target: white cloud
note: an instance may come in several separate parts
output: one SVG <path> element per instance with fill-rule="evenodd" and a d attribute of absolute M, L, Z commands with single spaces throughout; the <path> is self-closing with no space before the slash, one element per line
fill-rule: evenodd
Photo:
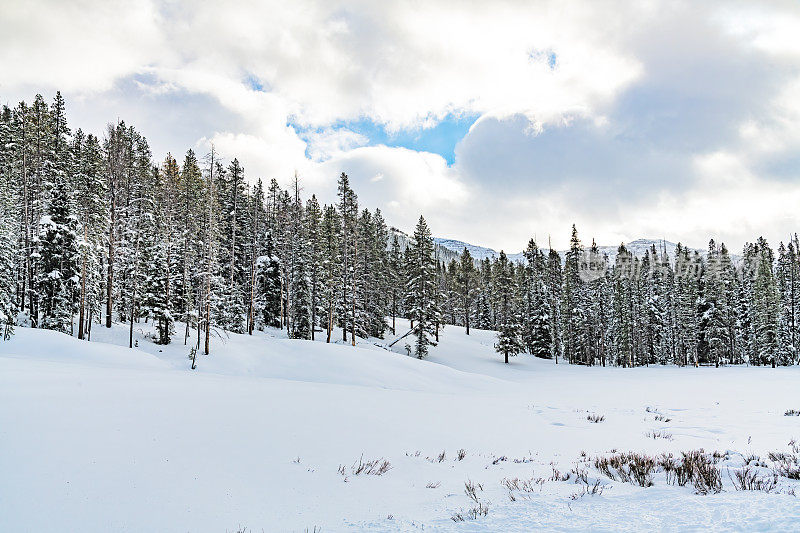
<path fill-rule="evenodd" d="M 64 90 L 74 126 L 123 117 L 150 137 L 157 157 L 195 145 L 202 154 L 211 141 L 226 158 L 238 157 L 250 177 L 276 178 L 285 183 L 298 170 L 310 192 L 332 201 L 339 172 L 348 171 L 365 206 L 383 208 L 389 222 L 408 229 L 423 212 L 436 233 L 508 249 L 520 249 L 532 235 L 564 245 L 573 221 L 585 236 L 605 243 L 642 236 L 688 240 L 699 246 L 714 232 L 735 247 L 762 232 L 777 239 L 798 223 L 790 205 L 798 199 L 793 187 L 800 177 L 795 155 L 800 149 L 800 11 L 796 3 L 660 2 L 426 2 L 318 1 L 276 2 L 122 2 L 33 0 L 8 4 L 0 12 L 0 91 L 5 102 Z M 363 120 L 381 124 L 389 131 L 431 127 L 447 116 L 480 116 L 456 149 L 456 164 L 449 166 L 440 155 L 371 144 L 364 135 L 340 126 L 343 122 Z M 301 136 L 289 123 L 304 127 Z"/>
<path fill-rule="evenodd" d="M 327 128 L 318 132 L 312 132 L 306 135 L 306 141 L 308 144 L 308 153 L 310 158 L 315 161 L 323 161 L 358 147 L 367 145 L 370 141 L 367 137 L 347 129 L 343 128 L 337 129 Z"/>

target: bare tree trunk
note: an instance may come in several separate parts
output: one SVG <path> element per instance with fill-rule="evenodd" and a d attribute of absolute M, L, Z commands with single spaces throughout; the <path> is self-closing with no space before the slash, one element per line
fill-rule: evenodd
<path fill-rule="evenodd" d="M 23 272 L 23 278 L 21 298 L 21 305 L 20 310 L 24 312 L 25 306 L 25 298 L 29 283 L 31 283 L 30 276 L 30 232 L 29 194 L 27 179 L 27 164 L 25 150 L 25 130 L 23 125 L 23 172 L 22 171 L 23 189 L 24 217 L 24 246 L 23 255 L 24 259 Z M 23 114 L 23 124 L 25 123 L 25 118 Z"/>
<path fill-rule="evenodd" d="M 139 236 L 137 235 L 134 258 L 135 263 L 134 267 L 133 282 L 133 286 L 130 317 L 129 342 L 129 348 L 133 348 L 133 332 L 135 315 L 138 278 L 138 266 Z"/>
<path fill-rule="evenodd" d="M 396 299 L 397 295 L 396 294 L 396 290 L 392 290 L 392 334 L 396 336 Z"/>
<path fill-rule="evenodd" d="M 329 301 L 328 309 L 327 330 L 327 337 L 326 342 L 330 344 L 333 325 L 333 300 L 332 297 Z"/>
<path fill-rule="evenodd" d="M 258 209 L 255 200 L 253 202 L 253 215 L 252 213 L 253 226 L 251 252 L 250 285 L 248 311 L 248 315 L 247 319 L 248 325 L 248 334 L 252 335 L 254 327 L 254 304 L 255 282 L 255 266 L 257 254 L 258 213 Z M 256 197 L 254 188 L 253 198 Z"/>
<path fill-rule="evenodd" d="M 249 300 L 247 321 L 248 325 L 247 327 L 249 335 L 252 335 L 254 328 L 254 301 L 255 279 L 255 262 L 254 258 L 251 262 Z M 253 253 L 255 254 L 255 250 Z"/>
<path fill-rule="evenodd" d="M 107 281 L 106 286 L 106 328 L 111 328 L 113 300 L 112 299 L 113 292 L 114 260 L 114 243 L 115 207 L 115 200 L 112 192 L 112 198 L 110 212 L 109 234 L 108 251 Z"/>
<path fill-rule="evenodd" d="M 196 330 L 197 334 L 196 345 L 196 350 L 200 350 L 201 340 L 201 319 L 203 306 L 202 295 L 202 289 L 198 286 L 198 302 L 197 313 Z"/>
<path fill-rule="evenodd" d="M 470 313 L 469 312 L 469 307 L 467 294 L 465 294 L 464 297 L 464 313 L 465 321 L 466 335 L 469 335 L 469 331 L 470 326 L 469 317 Z M 469 289 L 467 285 L 467 293 Z"/>
<path fill-rule="evenodd" d="M 284 300 L 284 276 L 285 275 L 281 274 L 280 279 L 280 314 L 281 330 L 286 324 Z"/>
<path fill-rule="evenodd" d="M 206 296 L 207 294 L 205 305 L 206 305 L 205 322 L 205 337 L 204 352 L 207 356 L 210 352 L 210 274 L 207 278 L 206 291 Z"/>
<path fill-rule="evenodd" d="M 357 237 L 354 237 L 354 252 L 353 267 L 352 300 L 352 311 L 351 332 L 351 336 L 352 346 L 355 346 L 356 342 L 355 328 L 356 314 L 356 274 L 355 270 L 357 263 L 358 258 L 357 251 L 358 253 L 357 244 Z"/>
<path fill-rule="evenodd" d="M 84 339 L 84 326 L 85 304 L 86 296 L 85 298 L 86 282 L 86 262 L 87 264 L 86 252 L 84 251 L 81 270 L 81 281 L 80 296 L 79 313 L 78 336 L 79 341 Z M 87 243 L 87 224 L 84 224 L 84 243 Z"/>

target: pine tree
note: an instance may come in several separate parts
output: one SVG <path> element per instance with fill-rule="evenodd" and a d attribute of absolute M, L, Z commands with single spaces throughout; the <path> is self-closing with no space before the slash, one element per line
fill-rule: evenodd
<path fill-rule="evenodd" d="M 465 333 L 469 336 L 470 326 L 470 320 L 472 313 L 473 301 L 475 297 L 476 289 L 476 279 L 477 273 L 473 259 L 468 249 L 465 247 L 461 255 L 458 265 L 456 281 L 457 281 L 457 289 L 461 302 L 461 307 L 465 329 Z"/>
<path fill-rule="evenodd" d="M 612 320 L 611 329 L 615 354 L 615 364 L 630 367 L 634 365 L 633 344 L 634 327 L 633 314 L 633 294 L 632 287 L 633 279 L 636 274 L 634 270 L 633 256 L 622 243 L 618 249 L 612 276 Z"/>
<path fill-rule="evenodd" d="M 545 280 L 547 291 L 547 296 L 550 310 L 549 323 L 551 335 L 551 357 L 554 358 L 556 364 L 558 364 L 558 359 L 562 352 L 561 321 L 561 304 L 563 280 L 561 259 L 558 253 L 550 245 L 547 261 L 547 272 Z"/>
<path fill-rule="evenodd" d="M 39 295 L 41 308 L 41 327 L 67 333 L 72 333 L 72 316 L 76 310 L 74 303 L 78 289 L 79 261 L 77 226 L 77 218 L 73 213 L 73 201 L 67 184 L 61 178 L 51 186 L 49 209 L 47 214 L 42 217 L 40 224 L 41 229 L 37 256 L 41 257 L 41 274 L 37 284 L 37 291 Z"/>
<path fill-rule="evenodd" d="M 753 289 L 754 333 L 755 354 L 756 358 L 755 364 L 771 364 L 774 369 L 777 362 L 778 336 L 779 297 L 772 268 L 774 260 L 773 253 L 764 238 L 760 237 L 756 244 L 757 254 L 757 267 Z"/>
<path fill-rule="evenodd" d="M 78 330 L 78 338 L 83 339 L 88 336 L 95 311 L 99 313 L 102 253 L 102 232 L 106 214 L 105 195 L 105 184 L 102 178 L 103 166 L 103 155 L 98 139 L 92 135 L 85 136 L 79 128 L 74 135 L 72 147 L 74 167 L 72 180 L 75 188 L 77 213 L 79 223 L 80 283 Z"/>
<path fill-rule="evenodd" d="M 357 281 L 355 277 L 358 249 L 357 229 L 358 207 L 357 196 L 350 186 L 348 176 L 343 172 L 338 180 L 339 214 L 339 219 L 341 223 L 339 235 L 340 270 L 340 298 L 338 303 L 337 312 L 342 329 L 343 341 L 347 343 L 347 336 L 348 324 L 350 328 L 352 345 L 355 345 L 355 319 Z"/>
<path fill-rule="evenodd" d="M 311 328 L 311 339 L 314 340 L 320 317 L 324 315 L 324 308 L 322 304 L 323 282 L 323 266 L 325 259 L 323 252 L 324 244 L 322 237 L 322 211 L 315 195 L 308 200 L 305 210 L 306 218 L 308 269 L 310 296 Z"/>
<path fill-rule="evenodd" d="M 779 344 L 778 363 L 782 365 L 796 364 L 797 356 L 797 325 L 796 314 L 798 307 L 797 283 L 800 276 L 798 269 L 798 261 L 796 245 L 797 241 L 796 236 L 786 247 L 782 242 L 779 247 L 776 271 L 776 279 L 780 296 L 780 313 L 778 326 L 779 330 Z"/>
<path fill-rule="evenodd" d="M 338 284 L 341 268 L 339 264 L 340 255 L 339 238 L 341 223 L 338 212 L 334 206 L 326 205 L 323 211 L 320 233 L 320 250 L 322 261 L 320 268 L 321 286 L 320 299 L 323 310 L 324 322 L 326 330 L 326 342 L 330 343 L 333 329 L 336 321 L 336 304 L 339 293 Z"/>
<path fill-rule="evenodd" d="M 547 270 L 544 256 L 535 241 L 531 238 L 524 253 L 526 261 L 523 281 L 524 314 L 522 339 L 528 352 L 537 357 L 549 359 L 553 357 L 551 349 L 552 337 L 550 316 L 551 312 L 550 301 L 547 289 Z"/>
<path fill-rule="evenodd" d="M 19 226 L 18 211 L 13 198 L 10 173 L 0 172 L 0 338 L 7 340 L 12 336 L 17 312 L 16 300 L 14 292 L 15 284 L 13 275 L 18 238 L 16 234 Z M 9 142 L 0 139 L 0 142 Z"/>
<path fill-rule="evenodd" d="M 416 228 L 407 255 L 408 260 L 407 303 L 410 318 L 413 324 L 412 333 L 416 340 L 414 350 L 415 356 L 420 359 L 427 357 L 429 350 L 429 346 L 435 346 L 436 323 L 438 319 L 438 310 L 435 305 L 436 279 L 436 262 L 434 252 L 434 242 L 426 222 L 421 215 Z"/>
<path fill-rule="evenodd" d="M 261 326 L 281 327 L 281 300 L 282 296 L 281 285 L 281 265 L 276 253 L 271 233 L 266 233 L 263 254 L 256 259 L 257 286 L 254 313 L 258 316 Z"/>
<path fill-rule="evenodd" d="M 180 175 L 180 182 L 178 194 L 178 213 L 177 230 L 179 235 L 176 286 L 172 292 L 173 298 L 173 308 L 180 311 L 180 318 L 185 322 L 184 337 L 184 344 L 188 344 L 189 330 L 192 325 L 197 327 L 199 336 L 200 323 L 196 303 L 199 302 L 201 282 L 199 261 L 203 254 L 202 233 L 202 222 L 204 213 L 202 207 L 204 186 L 202 176 L 195 153 L 191 149 L 186 152 Z"/>
<path fill-rule="evenodd" d="M 392 320 L 392 334 L 396 336 L 396 318 L 400 311 L 399 307 L 402 300 L 401 295 L 404 287 L 403 286 L 404 273 L 403 269 L 404 263 L 403 253 L 396 233 L 393 233 L 388 259 L 387 280 L 390 296 L 390 300 L 389 307 Z"/>
<path fill-rule="evenodd" d="M 496 352 L 503 354 L 505 363 L 509 364 L 509 356 L 516 356 L 523 348 L 520 319 L 515 299 L 517 289 L 513 273 L 513 265 L 510 265 L 506 254 L 501 250 L 497 263 L 495 279 L 497 291 L 498 309 L 498 341 L 495 345 Z"/>
<path fill-rule="evenodd" d="M 564 355 L 570 363 L 576 362 L 587 363 L 585 359 L 583 322 L 584 318 L 582 282 L 580 275 L 580 265 L 583 258 L 584 250 L 578 237 L 576 228 L 573 224 L 570 248 L 565 259 L 562 300 L 562 310 Z"/>

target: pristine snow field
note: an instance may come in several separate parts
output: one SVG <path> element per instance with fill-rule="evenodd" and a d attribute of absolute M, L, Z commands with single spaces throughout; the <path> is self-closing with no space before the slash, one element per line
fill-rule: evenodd
<path fill-rule="evenodd" d="M 768 451 L 791 452 L 790 439 L 800 440 L 800 416 L 783 416 L 788 409 L 800 409 L 800 368 L 582 368 L 519 356 L 506 366 L 493 349 L 494 333 L 448 326 L 427 361 L 406 357 L 402 339 L 390 352 L 383 347 L 393 339 L 361 341 L 358 346 L 287 340 L 280 331 L 215 337 L 211 356 L 198 355 L 198 369 L 191 372 L 180 325 L 173 345 L 156 347 L 137 329 L 138 349 L 128 350 L 124 324 L 108 330 L 95 325 L 91 344 L 51 332 L 19 328 L 11 342 L 0 342 L 0 531 L 247 531 L 452 530 L 457 531 L 606 530 L 796 530 L 800 521 L 800 500 L 792 494 L 800 482 L 781 477 L 774 491 L 735 491 L 731 477 L 751 453 L 769 466 Z M 729 453 L 719 461 L 724 489 L 720 494 L 696 495 L 693 487 L 667 484 L 664 473 L 653 474 L 654 486 L 648 488 L 607 478 L 587 459 L 617 451 L 678 452 L 699 449 Z M 562 473 L 585 470 L 590 489 L 599 479 L 602 494 L 580 496 L 586 486 L 574 478 L 552 482 L 554 467 Z M 390 469 L 381 475 L 351 473 L 361 458 L 389 460 Z M 489 512 L 472 520 L 468 511 L 478 505 L 465 494 L 465 482 L 480 484 L 476 496 Z M 503 487 L 503 478 L 539 479 L 530 492 Z M 606 416 L 600 424 L 587 421 L 588 413 Z M 646 436 L 655 431 L 669 438 Z M 450 519 L 459 512 L 464 522 Z"/>

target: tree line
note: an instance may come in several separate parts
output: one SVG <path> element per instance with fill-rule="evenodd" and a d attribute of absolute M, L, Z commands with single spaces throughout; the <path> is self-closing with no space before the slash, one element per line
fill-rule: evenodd
<path fill-rule="evenodd" d="M 440 260 L 429 228 L 421 216 L 411 238 L 387 225 L 379 209 L 362 208 L 346 174 L 339 175 L 337 201 L 324 206 L 314 195 L 304 199 L 297 175 L 286 190 L 273 178 L 268 184 L 247 178 L 239 160 L 224 161 L 214 148 L 200 157 L 189 149 L 180 162 L 170 154 L 155 163 L 145 136 L 123 121 L 108 126 L 101 138 L 68 127 L 63 97 L 58 92 L 50 104 L 38 94 L 31 105 L 3 106 L 0 115 L 0 319 L 4 338 L 9 338 L 15 325 L 52 329 L 90 340 L 93 328 L 127 324 L 130 347 L 134 345 L 134 326 L 147 330 L 154 343 L 182 342 L 208 355 L 217 332 L 253 333 L 255 329 L 283 328 L 291 338 L 356 343 L 357 338 L 397 336 L 397 317 L 410 319 L 413 355 L 424 358 L 446 324 L 498 331 L 497 351 L 507 358 L 523 352 L 560 362 L 590 365 L 705 364 L 743 363 L 781 365 L 796 364 L 798 237 L 779 247 L 777 260 L 764 238 L 746 246 L 737 265 L 724 246 L 711 242 L 705 255 L 678 245 L 674 259 L 654 246 L 642 257 L 636 257 L 621 244 L 613 266 L 594 244 L 585 250 L 573 226 L 571 246 L 564 259 L 555 251 L 542 249 L 531 239 L 522 262 L 511 262 L 504 252 L 494 259 L 474 260 L 466 249 L 448 264 Z"/>

